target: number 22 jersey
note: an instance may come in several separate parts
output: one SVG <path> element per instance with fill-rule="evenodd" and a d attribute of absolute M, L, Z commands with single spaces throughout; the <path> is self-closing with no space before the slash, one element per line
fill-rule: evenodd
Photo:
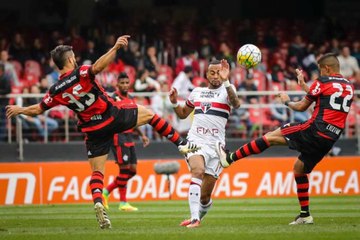
<path fill-rule="evenodd" d="M 337 140 L 340 136 L 345 126 L 346 119 L 353 99 L 354 88 L 350 81 L 344 78 L 339 74 L 331 76 L 322 76 L 312 84 L 305 98 L 311 102 L 315 101 L 316 103 L 312 117 L 303 125 L 314 126 L 317 130 L 317 134 L 325 138 L 333 140 Z"/>

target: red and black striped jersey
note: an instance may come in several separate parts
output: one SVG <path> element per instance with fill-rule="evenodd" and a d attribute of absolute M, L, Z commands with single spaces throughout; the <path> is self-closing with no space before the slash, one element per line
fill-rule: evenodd
<path fill-rule="evenodd" d="M 52 85 L 42 100 L 40 105 L 43 110 L 47 110 L 58 105 L 63 105 L 74 111 L 76 113 L 79 120 L 78 125 L 83 132 L 94 131 L 110 123 L 114 119 L 111 115 L 111 109 L 113 105 L 113 100 L 107 95 L 102 87 L 94 80 L 95 76 L 91 71 L 91 66 L 83 65 L 60 76 L 59 81 Z"/>
<path fill-rule="evenodd" d="M 337 140 L 341 134 L 345 126 L 346 119 L 350 109 L 353 99 L 354 88 L 351 82 L 340 75 L 336 75 L 332 76 L 322 76 L 312 84 L 306 97 L 307 100 L 311 102 L 315 101 L 316 103 L 312 117 L 307 122 L 307 124 L 311 124 L 315 126 L 318 131 L 317 133 L 323 137 L 330 139 Z"/>

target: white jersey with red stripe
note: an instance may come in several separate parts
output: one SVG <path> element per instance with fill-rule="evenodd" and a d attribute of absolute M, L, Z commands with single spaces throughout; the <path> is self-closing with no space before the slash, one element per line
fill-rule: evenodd
<path fill-rule="evenodd" d="M 226 88 L 222 84 L 222 86 L 216 89 L 203 88 L 199 87 L 195 88 L 191 93 L 188 98 L 186 102 L 187 106 L 191 107 L 195 109 L 193 122 L 188 134 L 188 139 L 193 142 L 208 145 L 214 144 L 219 141 L 225 144 L 225 127 L 230 114 L 231 107 L 229 102 Z M 232 86 L 234 89 L 236 88 Z"/>

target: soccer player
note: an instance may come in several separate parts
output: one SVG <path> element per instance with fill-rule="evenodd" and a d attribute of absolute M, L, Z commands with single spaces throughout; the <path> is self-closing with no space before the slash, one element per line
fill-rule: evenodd
<path fill-rule="evenodd" d="M 106 94 L 101 86 L 94 80 L 96 75 L 108 66 L 114 59 L 117 51 L 122 47 L 128 45 L 129 34 L 119 37 L 114 45 L 108 52 L 103 55 L 92 65 L 83 65 L 79 67 L 76 62 L 75 56 L 71 46 L 65 45 L 60 45 L 51 51 L 51 57 L 59 70 L 61 75 L 59 81 L 53 84 L 40 103 L 25 107 L 21 107 L 14 105 L 9 105 L 5 108 L 8 119 L 21 114 L 32 116 L 38 115 L 51 108 L 58 105 L 63 105 L 74 111 L 79 119 L 78 126 L 81 131 L 86 134 L 86 141 L 87 153 L 92 172 L 90 182 L 90 187 L 94 204 L 96 215 L 100 228 L 111 228 L 111 223 L 107 215 L 103 205 L 102 194 L 105 164 L 114 134 L 119 133 L 131 128 L 149 123 L 161 135 L 166 137 L 176 145 L 181 153 L 184 154 L 197 150 L 197 146 L 183 138 L 176 132 L 170 124 L 143 106 L 134 104 L 123 104 L 120 102 L 115 102 Z"/>
<path fill-rule="evenodd" d="M 236 161 L 253 154 L 257 154 L 262 152 L 271 146 L 276 145 L 288 145 L 290 149 L 297 150 L 300 154 L 294 165 L 293 170 L 297 187 L 297 193 L 298 199 L 301 209 L 300 214 L 289 225 L 306 224 L 313 224 L 313 218 L 310 214 L 309 207 L 309 184 L 308 175 L 313 169 L 331 149 L 342 133 L 345 125 L 346 118 L 349 112 L 353 99 L 354 88 L 350 81 L 339 74 L 339 62 L 335 54 L 329 53 L 324 55 L 318 60 L 318 64 L 320 71 L 320 77 L 309 87 L 305 84 L 304 77 L 301 70 L 296 69 L 298 82 L 307 94 L 303 99 L 297 102 L 292 102 L 287 94 L 281 92 L 278 96 L 284 104 L 293 110 L 298 111 L 305 111 L 314 101 L 316 104 L 312 116 L 308 121 L 299 123 L 288 123 L 273 131 L 267 133 L 262 137 L 248 143 L 233 152 L 225 150 L 221 143 L 217 143 L 216 149 L 219 156 L 221 164 L 224 168 Z"/>
<path fill-rule="evenodd" d="M 180 106 L 177 102 L 177 98 L 178 94 L 175 88 L 171 89 L 169 95 L 170 100 L 173 104 L 174 110 L 179 118 L 184 119 L 194 110 L 194 117 L 191 128 L 188 134 L 188 140 L 197 144 L 202 149 L 195 152 L 186 154 L 186 160 L 191 173 L 191 181 L 188 192 L 188 199 L 191 215 L 190 219 L 185 220 L 179 225 L 191 228 L 199 227 L 201 221 L 212 205 L 211 194 L 217 179 L 223 168 L 220 166 L 219 159 L 215 151 L 215 145 L 218 140 L 223 144 L 225 143 L 225 127 L 230 113 L 231 107 L 237 108 L 240 106 L 240 102 L 236 94 L 235 87 L 229 83 L 230 66 L 226 60 L 216 60 L 209 63 L 206 75 L 209 82 L 209 87 L 196 87 L 190 94 L 184 106 Z"/>
<path fill-rule="evenodd" d="M 110 194 L 115 188 L 119 188 L 120 197 L 120 201 L 119 210 L 126 211 L 137 211 L 139 208 L 134 207 L 127 202 L 126 194 L 127 188 L 127 183 L 132 177 L 136 175 L 137 159 L 135 149 L 135 144 L 132 136 L 134 131 L 134 129 L 130 129 L 121 133 L 115 134 L 113 140 L 113 144 L 111 149 L 115 157 L 115 161 L 119 168 L 119 175 L 115 178 L 113 182 L 103 189 L 104 207 L 109 210 L 108 199 Z M 135 104 L 135 100 L 128 93 L 130 85 L 130 81 L 126 73 L 123 72 L 118 75 L 117 90 L 113 95 L 113 99 L 116 101 L 119 101 L 123 104 Z M 149 140 L 147 136 L 143 134 L 139 128 L 135 128 L 135 131 L 140 135 L 142 140 L 144 148 L 149 145 Z"/>

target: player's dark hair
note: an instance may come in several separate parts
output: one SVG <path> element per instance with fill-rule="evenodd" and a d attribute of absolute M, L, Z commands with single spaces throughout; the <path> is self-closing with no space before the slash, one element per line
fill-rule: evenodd
<path fill-rule="evenodd" d="M 126 72 L 121 72 L 118 77 L 118 80 L 125 78 L 129 78 Z"/>
<path fill-rule="evenodd" d="M 72 47 L 68 45 L 60 45 L 54 48 L 50 53 L 53 60 L 55 64 L 58 68 L 60 70 L 62 70 L 65 65 L 66 61 L 69 56 L 69 53 L 72 52 Z"/>
<path fill-rule="evenodd" d="M 209 64 L 209 66 L 212 65 L 222 64 L 221 63 L 219 60 L 215 59 L 216 60 L 212 60 Z"/>
<path fill-rule="evenodd" d="M 320 67 L 325 65 L 330 67 L 338 71 L 340 66 L 339 65 L 339 61 L 336 54 L 334 53 L 327 53 L 320 57 L 319 61 L 318 59 L 318 65 L 319 63 Z"/>

